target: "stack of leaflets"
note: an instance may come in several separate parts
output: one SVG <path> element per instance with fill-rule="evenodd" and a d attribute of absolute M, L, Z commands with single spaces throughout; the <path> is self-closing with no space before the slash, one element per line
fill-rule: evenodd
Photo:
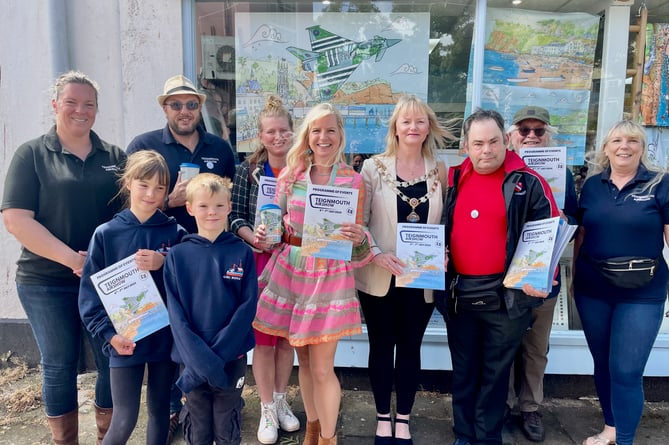
<path fill-rule="evenodd" d="M 92 282 L 117 333 L 122 336 L 133 341 L 137 341 L 169 325 L 167 310 L 153 279 L 149 271 L 139 270 L 135 262 L 135 253 L 96 273 L 91 275 Z"/>
<path fill-rule="evenodd" d="M 551 292 L 554 275 L 561 256 L 578 226 L 568 224 L 559 217 L 551 218 L 527 222 L 523 227 L 518 244 L 503 283 L 506 288 L 522 289 L 524 284 L 529 284 L 541 292 Z"/>

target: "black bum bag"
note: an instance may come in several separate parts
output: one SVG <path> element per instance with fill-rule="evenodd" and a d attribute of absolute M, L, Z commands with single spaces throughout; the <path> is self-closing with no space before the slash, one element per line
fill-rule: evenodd
<path fill-rule="evenodd" d="M 452 281 L 451 288 L 455 303 L 455 310 L 484 311 L 493 311 L 502 308 L 503 292 L 503 285 L 502 285 L 504 274 L 478 275 L 466 275 L 458 274 Z"/>
<path fill-rule="evenodd" d="M 655 274 L 658 264 L 660 258 L 653 259 L 642 257 L 617 257 L 604 260 L 596 260 L 586 255 L 586 259 L 593 264 L 600 274 L 611 284 L 617 287 L 630 289 L 645 286 L 652 280 Z"/>

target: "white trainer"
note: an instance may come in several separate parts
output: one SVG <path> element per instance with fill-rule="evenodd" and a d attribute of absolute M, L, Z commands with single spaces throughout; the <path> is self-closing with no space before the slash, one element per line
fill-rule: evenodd
<path fill-rule="evenodd" d="M 261 414 L 257 434 L 257 438 L 259 442 L 265 445 L 275 444 L 278 439 L 278 425 L 276 404 L 272 402 L 269 404 L 261 404 Z"/>
<path fill-rule="evenodd" d="M 293 432 L 300 429 L 300 423 L 296 416 L 293 413 L 286 399 L 286 393 L 274 393 L 273 396 L 276 407 L 279 425 L 281 429 L 287 432 Z"/>

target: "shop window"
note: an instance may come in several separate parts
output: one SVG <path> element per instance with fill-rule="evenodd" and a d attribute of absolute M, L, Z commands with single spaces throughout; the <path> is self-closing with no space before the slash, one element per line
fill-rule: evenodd
<path fill-rule="evenodd" d="M 196 1 L 194 7 L 195 35 L 195 67 L 199 84 L 209 97 L 205 118 L 208 130 L 228 138 L 240 153 L 254 150 L 255 122 L 246 115 L 249 109 L 256 110 L 264 104 L 264 95 L 245 95 L 245 107 L 238 116 L 236 106 L 241 94 L 271 84 L 271 92 L 281 95 L 299 122 L 300 110 L 307 107 L 299 85 L 281 84 L 261 78 L 247 86 L 248 76 L 239 74 L 236 70 L 253 70 L 253 64 L 258 63 L 256 75 L 262 72 L 262 66 L 257 62 L 246 63 L 247 59 L 240 55 L 248 52 L 249 38 L 240 49 L 240 36 L 249 30 L 249 14 L 271 14 L 277 26 L 257 30 L 268 33 L 254 40 L 260 47 L 262 39 L 280 39 L 281 24 L 290 26 L 292 18 L 305 13 L 316 17 L 324 14 L 337 13 L 341 24 L 334 29 L 326 30 L 349 40 L 359 46 L 357 53 L 364 59 L 356 69 L 361 72 L 390 54 L 394 32 L 409 40 L 415 32 L 425 36 L 424 52 L 425 68 L 413 73 L 410 64 L 391 73 L 385 72 L 386 79 L 393 82 L 404 76 L 406 89 L 391 90 L 395 94 L 402 91 L 411 92 L 415 82 L 427 85 L 416 94 L 423 97 L 442 119 L 462 119 L 465 109 L 466 84 L 473 25 L 474 4 L 456 5 L 445 2 L 369 2 L 361 1 L 301 2 L 262 2 Z M 360 125 L 367 125 L 385 136 L 386 129 L 382 122 L 385 111 L 369 107 L 358 110 L 351 110 L 349 114 L 361 113 Z M 382 152 L 382 138 L 372 147 L 364 143 L 356 145 L 354 136 L 347 149 L 348 153 Z M 294 51 L 283 56 L 271 54 L 278 60 L 284 56 L 290 70 L 299 64 L 300 52 Z M 402 17 L 419 18 L 420 26 L 403 28 Z M 388 104 L 388 109 L 392 109 L 392 97 L 376 97 L 368 103 Z M 363 16 L 367 22 L 356 28 L 355 20 Z M 387 26 L 383 23 L 390 14 L 395 21 Z M 336 101 L 337 96 L 324 96 L 326 100 Z M 348 88 L 358 78 L 351 76 Z M 304 54 L 312 50 L 308 48 L 299 48 Z M 308 63 L 301 59 L 303 68 L 308 67 Z M 338 85 L 340 95 L 344 89 L 343 85 Z M 378 36 L 385 40 L 373 40 Z"/>

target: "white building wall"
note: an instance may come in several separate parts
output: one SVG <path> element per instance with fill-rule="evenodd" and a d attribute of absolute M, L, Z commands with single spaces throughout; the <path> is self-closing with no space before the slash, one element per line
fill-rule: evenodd
<path fill-rule="evenodd" d="M 165 125 L 164 115 L 156 101 L 166 78 L 183 72 L 182 19 L 181 0 L 7 0 L 0 9 L 0 29 L 4 30 L 0 43 L 0 179 L 0 195 L 3 190 L 8 165 L 17 147 L 24 142 L 46 132 L 53 123 L 50 101 L 50 87 L 58 74 L 67 69 L 80 69 L 100 84 L 99 111 L 94 129 L 104 140 L 125 147 L 135 135 Z M 19 244 L 2 226 L 0 233 L 0 319 L 26 319 L 16 295 L 14 279 L 16 261 L 19 255 Z"/>

